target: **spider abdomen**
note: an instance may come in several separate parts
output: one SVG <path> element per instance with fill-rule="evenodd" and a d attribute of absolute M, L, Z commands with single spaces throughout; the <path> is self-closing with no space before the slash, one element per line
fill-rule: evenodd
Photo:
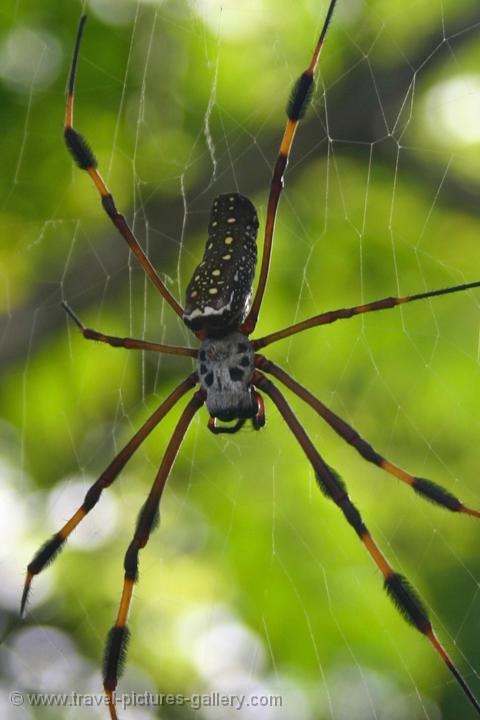
<path fill-rule="evenodd" d="M 201 386 L 206 392 L 206 405 L 211 416 L 226 422 L 236 419 L 253 417 L 257 411 L 257 402 L 252 398 L 251 387 L 251 382 L 254 370 L 254 352 L 251 344 L 245 335 L 239 332 L 233 332 L 221 338 L 208 338 L 203 341 L 198 353 L 198 372 Z"/>
<path fill-rule="evenodd" d="M 255 208 L 249 199 L 237 193 L 218 195 L 212 206 L 208 231 L 208 238 L 202 260 L 195 270 L 186 292 L 186 299 L 183 319 L 187 326 L 193 330 L 205 330 L 208 334 L 223 335 L 238 327 L 243 320 L 247 312 L 251 295 L 257 257 L 256 240 L 258 228 L 258 220 Z"/>

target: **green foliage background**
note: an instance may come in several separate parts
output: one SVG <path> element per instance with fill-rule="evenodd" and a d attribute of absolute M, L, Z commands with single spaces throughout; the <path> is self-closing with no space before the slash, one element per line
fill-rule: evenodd
<path fill-rule="evenodd" d="M 138 513 L 179 413 L 177 408 L 154 432 L 86 522 L 89 541 L 72 542 L 55 564 L 36 579 L 27 619 L 19 621 L 17 607 L 25 567 L 36 548 L 66 520 L 113 455 L 193 365 L 186 359 L 137 354 L 84 341 L 64 316 L 59 300 L 66 298 L 86 324 L 111 334 L 139 336 L 172 343 L 194 343 L 181 323 L 150 288 L 110 224 L 86 175 L 73 167 L 62 141 L 66 77 L 81 4 L 5 0 L 0 11 L 0 231 L 2 552 L 2 718 L 106 717 L 100 710 L 15 708 L 7 701 L 9 690 L 100 692 L 102 644 L 116 612 L 122 580 L 122 561 Z M 404 623 L 382 590 L 380 575 L 337 510 L 319 493 L 307 462 L 269 403 L 267 428 L 217 438 L 206 432 L 207 413 L 201 410 L 183 445 L 162 504 L 161 523 L 143 554 L 130 622 L 132 641 L 120 691 L 193 693 L 225 690 L 282 694 L 285 707 L 217 715 L 183 706 L 128 709 L 124 717 L 192 717 L 445 719 L 474 718 L 473 712 L 428 643 Z M 468 130 L 478 122 L 480 102 L 480 14 L 476 0 L 340 1 L 322 56 L 314 105 L 298 134 L 279 214 L 269 286 L 257 334 L 261 335 L 322 310 L 479 279 L 480 135 Z M 323 0 L 242 2 L 92 2 L 79 65 L 75 122 L 95 149 L 103 175 L 157 268 L 179 299 L 202 252 L 211 200 L 233 188 L 253 198 L 263 223 L 270 175 L 284 123 L 284 107 L 292 82 L 306 63 L 327 8 Z M 410 472 L 440 482 L 470 505 L 480 507 L 478 476 L 479 402 L 479 294 L 471 291 L 310 331 L 272 346 L 265 352 L 352 424 L 376 449 Z M 368 526 L 390 559 L 423 595 L 441 638 L 479 696 L 480 692 L 479 523 L 429 506 L 396 480 L 364 462 L 297 400 L 289 398 L 324 457 L 342 475 Z"/>

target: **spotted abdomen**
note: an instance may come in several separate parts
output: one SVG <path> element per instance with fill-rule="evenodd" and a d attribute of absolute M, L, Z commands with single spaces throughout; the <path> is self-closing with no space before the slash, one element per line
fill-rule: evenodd
<path fill-rule="evenodd" d="M 257 257 L 256 242 L 258 227 L 258 220 L 255 208 L 249 199 L 237 193 L 231 193 L 218 196 L 212 206 L 208 231 L 208 238 L 203 258 L 195 270 L 186 292 L 186 300 L 183 319 L 187 326 L 194 330 L 205 330 L 208 334 L 223 335 L 238 327 L 246 315 L 251 295 Z"/>

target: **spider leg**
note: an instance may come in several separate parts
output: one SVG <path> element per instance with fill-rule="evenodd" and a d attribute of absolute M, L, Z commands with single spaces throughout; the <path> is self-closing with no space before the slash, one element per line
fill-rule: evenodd
<path fill-rule="evenodd" d="M 272 400 L 303 450 L 315 471 L 317 481 L 322 492 L 338 506 L 354 530 L 383 576 L 385 590 L 405 620 L 425 636 L 453 675 L 466 696 L 480 716 L 480 704 L 465 680 L 439 641 L 433 629 L 424 604 L 406 578 L 394 570 L 374 541 L 359 512 L 350 499 L 344 484 L 335 471 L 325 463 L 283 396 L 273 383 L 260 373 L 254 375 L 254 383 L 265 392 Z"/>
<path fill-rule="evenodd" d="M 241 328 L 241 332 L 249 334 L 255 329 L 267 281 L 277 209 L 283 186 L 283 176 L 287 166 L 291 149 L 298 124 L 303 117 L 311 98 L 313 87 L 313 78 L 324 41 L 336 4 L 336 0 L 331 0 L 323 26 L 309 65 L 297 80 L 293 88 L 287 108 L 287 121 L 272 177 L 268 202 L 261 268 L 256 292 L 252 306 L 248 315 Z"/>
<path fill-rule="evenodd" d="M 68 537 L 86 515 L 97 503 L 103 490 L 112 484 L 128 461 L 150 433 L 181 397 L 197 383 L 197 376 L 194 372 L 180 384 L 164 401 L 146 421 L 88 490 L 81 506 L 60 530 L 41 546 L 28 566 L 21 602 L 20 612 L 23 616 L 33 577 L 41 572 L 47 565 L 51 563 L 63 547 Z"/>
<path fill-rule="evenodd" d="M 126 349 L 140 349 L 153 351 L 161 353 L 188 356 L 196 358 L 198 353 L 197 349 L 183 347 L 166 345 L 148 341 L 126 337 L 122 338 L 108 335 L 86 327 L 83 323 L 66 302 L 62 301 L 62 306 L 75 323 L 80 330 L 84 338 L 88 340 L 93 340 L 109 344 L 114 347 L 122 347 Z"/>
<path fill-rule="evenodd" d="M 139 514 L 133 538 L 125 554 L 124 563 L 125 574 L 122 595 L 115 623 L 109 632 L 106 643 L 104 661 L 104 688 L 108 701 L 112 720 L 117 719 L 114 700 L 114 693 L 125 658 L 129 636 L 128 628 L 126 624 L 134 585 L 138 579 L 138 554 L 146 545 L 152 530 L 158 522 L 159 516 L 159 503 L 171 468 L 187 430 L 194 416 L 204 402 L 204 394 L 201 390 L 196 392 L 185 407 L 172 435 L 164 455 L 158 472 L 149 494 Z"/>
<path fill-rule="evenodd" d="M 326 406 L 280 367 L 261 355 L 256 355 L 256 367 L 274 376 L 318 413 L 338 435 L 355 448 L 364 459 L 376 465 L 408 485 L 418 494 L 430 501 L 453 512 L 463 513 L 480 518 L 480 511 L 466 507 L 459 499 L 439 485 L 429 480 L 411 475 L 382 456 L 368 443 L 360 436 L 356 430 Z"/>
<path fill-rule="evenodd" d="M 388 309 L 422 299 L 464 291 L 473 288 L 480 287 L 480 280 L 470 283 L 419 293 L 407 296 L 393 297 L 388 297 L 362 305 L 328 311 L 299 322 L 251 342 L 255 350 L 259 349 L 284 338 L 294 335 L 307 329 L 321 325 L 330 324 L 340 319 L 347 319 L 353 316 L 380 310 Z"/>
<path fill-rule="evenodd" d="M 114 200 L 97 168 L 97 162 L 93 152 L 84 137 L 73 128 L 73 114 L 75 83 L 77 65 L 80 47 L 84 26 L 87 18 L 84 14 L 81 18 L 77 34 L 70 75 L 65 119 L 64 136 L 67 147 L 79 168 L 87 171 L 100 194 L 103 207 L 112 222 L 126 241 L 130 249 L 135 255 L 152 282 L 179 317 L 183 317 L 183 309 L 175 299 L 160 278 L 148 259 L 138 242 L 129 226 L 125 217 L 117 211 Z"/>

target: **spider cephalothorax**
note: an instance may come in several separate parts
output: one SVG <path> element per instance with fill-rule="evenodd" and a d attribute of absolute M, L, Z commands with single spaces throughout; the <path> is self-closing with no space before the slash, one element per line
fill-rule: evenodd
<path fill-rule="evenodd" d="M 419 495 L 448 510 L 480 518 L 480 511 L 469 507 L 436 483 L 412 475 L 383 457 L 350 426 L 291 376 L 257 351 L 283 338 L 293 336 L 309 328 L 427 298 L 461 291 L 480 286 L 480 281 L 399 297 L 388 297 L 361 305 L 325 312 L 253 340 L 248 337 L 255 329 L 266 285 L 277 209 L 283 185 L 283 177 L 296 129 L 310 98 L 314 74 L 323 43 L 337 0 L 330 0 L 328 12 L 309 65 L 296 82 L 287 109 L 287 122 L 272 176 L 266 216 L 262 261 L 253 303 L 249 310 L 256 260 L 257 213 L 250 200 L 237 193 L 222 194 L 213 202 L 205 252 L 187 288 L 185 309 L 178 303 L 159 276 L 142 249 L 124 217 L 116 208 L 114 200 L 96 167 L 96 160 L 88 144 L 73 127 L 73 105 L 75 74 L 85 16 L 80 22 L 71 69 L 65 123 L 65 141 L 77 164 L 90 175 L 100 195 L 104 209 L 164 299 L 201 341 L 200 348 L 172 346 L 140 339 L 116 337 L 85 327 L 65 303 L 65 308 L 87 339 L 100 341 L 116 347 L 133 348 L 197 359 L 197 370 L 186 377 L 147 419 L 89 489 L 82 504 L 60 530 L 40 548 L 28 566 L 21 604 L 23 613 L 33 578 L 51 562 L 74 529 L 98 502 L 103 491 L 114 482 L 129 459 L 167 413 L 199 383 L 201 387 L 189 399 L 168 442 L 160 467 L 138 518 L 132 540 L 125 554 L 123 591 L 115 623 L 109 633 L 105 651 L 104 686 L 112 720 L 117 720 L 114 696 L 129 636 L 127 621 L 134 586 L 138 579 L 139 552 L 144 548 L 156 523 L 160 501 L 169 473 L 184 436 L 197 411 L 206 403 L 210 416 L 208 427 L 213 432 L 237 432 L 249 417 L 257 430 L 266 422 L 262 394 L 266 394 L 274 404 L 311 464 L 321 490 L 339 508 L 382 574 L 385 588 L 406 619 L 427 638 L 480 716 L 480 703 L 437 638 L 423 604 L 404 577 L 396 573 L 374 540 L 337 473 L 325 462 L 299 420 L 276 385 L 266 375 L 271 375 L 312 408 L 330 427 L 365 459 L 409 486 Z M 216 428 L 216 418 L 226 422 L 238 420 L 233 426 Z"/>
<path fill-rule="evenodd" d="M 254 353 L 252 345 L 246 336 L 239 332 L 233 332 L 220 338 L 205 338 L 199 350 L 198 361 L 198 371 L 200 383 L 206 394 L 205 403 L 211 417 L 227 422 L 236 419 L 240 420 L 253 417 L 257 414 L 257 402 L 252 392 L 251 384 L 254 371 Z"/>

